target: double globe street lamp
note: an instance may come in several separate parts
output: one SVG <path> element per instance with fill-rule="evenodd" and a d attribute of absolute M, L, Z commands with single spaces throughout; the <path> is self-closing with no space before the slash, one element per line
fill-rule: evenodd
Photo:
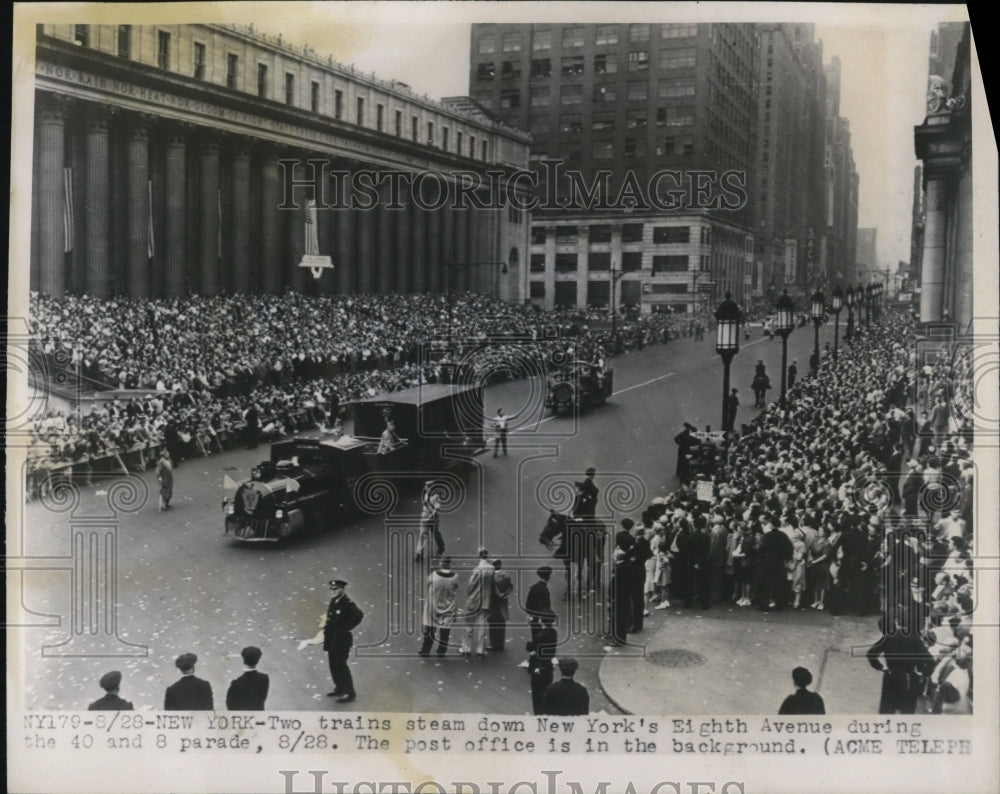
<path fill-rule="evenodd" d="M 731 293 L 727 292 L 724 300 L 718 307 L 715 313 L 715 317 L 717 321 L 717 335 L 716 350 L 722 359 L 724 367 L 722 411 L 722 428 L 724 432 L 732 431 L 735 418 L 735 410 L 730 409 L 730 367 L 732 359 L 739 349 L 740 333 L 740 326 L 742 319 L 742 313 L 739 307 L 731 298 Z"/>
<path fill-rule="evenodd" d="M 782 340 L 781 390 L 781 401 L 785 401 L 787 386 L 787 343 L 790 333 L 794 330 L 795 322 L 795 306 L 787 291 L 783 290 L 782 294 L 775 303 L 776 321 L 775 327 Z"/>
<path fill-rule="evenodd" d="M 819 348 L 819 328 L 825 318 L 825 294 L 818 288 L 811 298 L 811 317 L 814 323 L 814 351 L 813 355 L 815 363 L 814 371 L 818 372 L 821 362 Z"/>
<path fill-rule="evenodd" d="M 833 358 L 835 363 L 839 358 L 839 314 L 843 307 L 844 296 L 842 291 L 839 286 L 834 289 L 832 295 L 831 308 L 835 317 L 835 332 Z"/>

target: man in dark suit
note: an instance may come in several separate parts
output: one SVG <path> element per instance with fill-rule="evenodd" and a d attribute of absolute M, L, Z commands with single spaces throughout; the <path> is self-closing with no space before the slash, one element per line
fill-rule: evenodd
<path fill-rule="evenodd" d="M 363 612 L 346 594 L 347 581 L 341 580 L 333 580 L 328 583 L 333 595 L 329 603 L 324 628 L 324 649 L 328 654 L 329 667 L 335 689 L 327 694 L 331 697 L 336 697 L 339 703 L 352 702 L 357 698 L 352 675 L 348 665 L 348 661 L 353 644 L 352 630 L 359 625 L 363 617 Z"/>
<path fill-rule="evenodd" d="M 779 709 L 779 715 L 825 714 L 825 705 L 821 696 L 817 693 L 808 691 L 808 687 L 812 682 L 813 678 L 809 670 L 803 667 L 795 667 L 792 672 L 793 683 L 797 686 L 795 693 L 786 697 Z"/>
<path fill-rule="evenodd" d="M 178 657 L 175 663 L 182 675 L 181 679 L 168 687 L 165 694 L 164 710 L 214 710 L 213 695 L 211 685 L 206 681 L 195 676 L 195 666 L 198 657 L 192 653 L 184 653 Z"/>
<path fill-rule="evenodd" d="M 893 616 L 893 629 L 887 633 L 867 651 L 866 657 L 873 669 L 883 673 L 879 710 L 879 714 L 915 714 L 918 697 L 923 688 L 923 677 L 930 674 L 934 666 L 934 660 L 921 639 L 919 632 L 904 630 L 904 616 L 897 611 Z M 880 628 L 885 632 L 885 624 L 880 619 Z"/>
<path fill-rule="evenodd" d="M 599 490 L 594 481 L 596 470 L 592 467 L 586 470 L 584 480 L 577 483 L 580 492 L 577 497 L 576 503 L 573 511 L 574 517 L 591 518 L 595 516 L 597 507 Z"/>
<path fill-rule="evenodd" d="M 244 663 L 248 669 L 238 678 L 232 681 L 226 694 L 226 707 L 230 710 L 264 710 L 269 688 L 269 676 L 257 671 L 256 667 L 262 655 L 261 649 L 253 646 L 248 646 L 242 650 L 241 655 Z"/>
<path fill-rule="evenodd" d="M 549 611 L 541 616 L 542 625 L 537 634 L 537 638 L 528 642 L 526 648 L 529 653 L 529 670 L 531 677 L 531 690 L 533 709 L 535 715 L 543 714 L 542 707 L 542 700 L 545 692 L 553 680 L 553 659 L 558 640 L 554 626 L 555 616 L 554 612 Z"/>
<path fill-rule="evenodd" d="M 551 684 L 546 688 L 542 700 L 542 708 L 539 713 L 544 715 L 567 716 L 587 715 L 589 711 L 589 693 L 584 686 L 576 682 L 573 677 L 578 667 L 577 661 L 572 658 L 561 658 L 558 664 L 561 675 L 560 681 Z"/>
<path fill-rule="evenodd" d="M 106 694 L 88 706 L 88 710 L 134 710 L 132 703 L 121 698 L 118 694 L 122 675 L 119 671 L 111 671 L 102 676 L 99 682 L 101 687 L 105 690 Z"/>
<path fill-rule="evenodd" d="M 541 566 L 537 571 L 538 581 L 529 588 L 524 605 L 525 612 L 529 615 L 530 623 L 531 639 L 536 640 L 541 627 L 541 616 L 551 610 L 551 596 L 548 583 L 552 573 L 552 568 L 548 566 Z"/>

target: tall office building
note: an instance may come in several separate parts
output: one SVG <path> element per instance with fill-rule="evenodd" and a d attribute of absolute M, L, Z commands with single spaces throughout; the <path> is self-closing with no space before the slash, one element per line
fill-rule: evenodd
<path fill-rule="evenodd" d="M 755 179 L 760 34 L 754 24 L 642 24 L 476 24 L 471 33 L 470 96 L 507 124 L 532 132 L 531 164 L 540 177 L 542 202 L 533 214 L 528 281 L 529 299 L 542 306 L 606 307 L 613 301 L 645 312 L 666 310 L 686 312 L 717 302 L 726 291 L 744 306 L 750 299 L 754 273 Z"/>
<path fill-rule="evenodd" d="M 827 105 L 827 74 L 822 65 L 822 44 L 815 41 L 813 24 L 768 23 L 761 26 L 758 153 L 758 183 L 754 194 L 757 211 L 756 256 L 760 272 L 759 284 L 754 284 L 756 294 L 771 301 L 782 288 L 803 297 L 827 280 L 829 263 L 828 203 L 834 201 L 834 191 L 828 189 L 832 176 L 827 161 L 826 119 Z M 839 95 L 839 82 L 832 87 Z"/>
<path fill-rule="evenodd" d="M 857 261 L 858 277 L 865 282 L 870 282 L 877 278 L 877 273 L 879 266 L 877 255 L 877 228 L 871 227 L 857 229 Z"/>

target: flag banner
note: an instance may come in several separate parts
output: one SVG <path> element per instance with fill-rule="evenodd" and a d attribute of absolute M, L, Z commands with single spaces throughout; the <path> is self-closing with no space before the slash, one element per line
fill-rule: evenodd
<path fill-rule="evenodd" d="M 72 168 L 64 168 L 64 202 L 63 206 L 64 224 L 64 252 L 69 254 L 73 249 L 74 228 L 73 175 Z"/>
<path fill-rule="evenodd" d="M 319 254 L 318 239 L 318 233 L 316 213 L 316 205 L 314 200 L 309 200 L 304 207 L 304 214 L 305 254 L 310 255 Z"/>
<path fill-rule="evenodd" d="M 147 184 L 148 190 L 148 252 L 148 258 L 152 259 L 155 253 L 154 236 L 153 207 L 153 191 L 152 182 L 150 179 Z"/>

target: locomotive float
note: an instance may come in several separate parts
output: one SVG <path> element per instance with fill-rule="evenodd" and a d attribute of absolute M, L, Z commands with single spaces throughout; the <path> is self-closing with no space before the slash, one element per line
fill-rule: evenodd
<path fill-rule="evenodd" d="M 603 367 L 599 364 L 582 361 L 576 361 L 560 368 L 548 378 L 545 403 L 553 415 L 566 415 L 587 410 L 592 407 L 605 404 L 613 392 L 613 369 Z"/>
<path fill-rule="evenodd" d="M 277 442 L 271 445 L 270 458 L 253 467 L 250 479 L 239 484 L 233 498 L 224 500 L 225 534 L 247 542 L 274 542 L 302 533 L 320 531 L 359 509 L 355 496 L 355 485 L 363 476 L 407 472 L 432 471 L 457 465 L 484 450 L 483 389 L 477 385 L 430 384 L 350 403 L 354 433 L 335 439 L 296 438 Z"/>

